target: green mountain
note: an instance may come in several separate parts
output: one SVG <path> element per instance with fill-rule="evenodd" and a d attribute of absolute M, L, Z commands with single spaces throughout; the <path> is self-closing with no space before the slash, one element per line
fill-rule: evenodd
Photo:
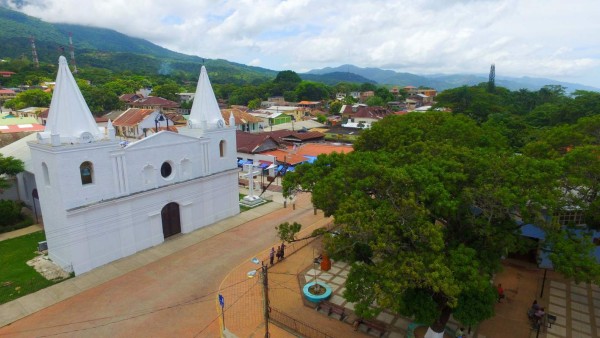
<path fill-rule="evenodd" d="M 72 33 L 76 60 L 79 67 L 94 67 L 108 69 L 116 72 L 129 71 L 142 74 L 165 74 L 176 71 L 198 74 L 201 64 L 205 64 L 210 71 L 212 80 L 216 83 L 251 83 L 260 82 L 275 77 L 278 72 L 264 68 L 248 66 L 223 60 L 205 60 L 199 57 L 174 52 L 143 39 L 133 38 L 110 29 L 68 24 L 52 24 L 10 9 L 0 6 L 0 58 L 21 58 L 32 59 L 32 51 L 30 37 L 34 37 L 39 62 L 56 64 L 59 55 L 69 53 L 69 33 Z"/>
<path fill-rule="evenodd" d="M 337 84 L 341 82 L 358 83 L 371 83 L 375 84 L 376 82 L 372 80 L 359 75 L 353 73 L 335 72 L 320 74 L 299 74 L 301 79 L 306 80 L 324 83 L 328 85 L 333 85 Z"/>

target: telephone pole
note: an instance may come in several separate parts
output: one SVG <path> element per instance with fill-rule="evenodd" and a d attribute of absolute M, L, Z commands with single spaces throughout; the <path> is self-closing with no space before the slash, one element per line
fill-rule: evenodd
<path fill-rule="evenodd" d="M 265 331 L 265 338 L 269 338 L 270 337 L 268 325 L 269 325 L 269 311 L 270 307 L 269 307 L 268 284 L 268 272 L 267 265 L 265 265 L 263 261 L 262 264 L 262 268 L 263 286 L 263 290 L 264 298 L 263 296 L 264 304 L 264 309 Z"/>

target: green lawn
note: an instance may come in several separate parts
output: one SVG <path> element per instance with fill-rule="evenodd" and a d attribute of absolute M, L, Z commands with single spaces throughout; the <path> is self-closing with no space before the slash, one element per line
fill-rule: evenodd
<path fill-rule="evenodd" d="M 11 239 L 0 241 L 0 304 L 2 304 L 62 281 L 48 281 L 25 262 L 36 257 L 37 243 L 46 239 L 43 231 L 39 231 L 34 233 Z"/>

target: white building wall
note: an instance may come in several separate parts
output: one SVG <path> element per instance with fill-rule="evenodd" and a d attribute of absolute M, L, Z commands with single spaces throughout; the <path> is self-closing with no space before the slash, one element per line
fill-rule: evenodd
<path fill-rule="evenodd" d="M 75 273 L 79 274 L 160 243 L 164 241 L 161 216 L 161 210 L 168 203 L 175 202 L 179 204 L 182 233 L 187 233 L 239 213 L 237 178 L 237 170 L 222 173 L 144 192 L 137 195 L 124 197 L 68 212 L 66 222 L 72 226 L 71 237 L 48 238 L 49 246 L 51 242 L 55 256 L 50 258 L 56 261 L 66 261 L 57 256 L 55 248 L 65 246 L 71 246 L 73 251 L 66 253 L 71 255 L 71 263 Z M 77 245 L 77 243 L 90 243 L 87 245 Z"/>

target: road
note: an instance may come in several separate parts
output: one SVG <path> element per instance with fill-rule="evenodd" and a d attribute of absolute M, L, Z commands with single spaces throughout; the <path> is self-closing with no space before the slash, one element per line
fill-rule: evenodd
<path fill-rule="evenodd" d="M 274 226 L 287 221 L 309 225 L 323 218 L 322 214 L 314 217 L 309 195 L 298 196 L 295 211 L 291 208 L 282 208 L 186 248 L 171 255 L 144 266 L 33 314 L 0 329 L 0 336 L 5 337 L 162 337 L 219 337 L 219 316 L 215 303 L 218 287 L 231 269 L 277 242 Z"/>

